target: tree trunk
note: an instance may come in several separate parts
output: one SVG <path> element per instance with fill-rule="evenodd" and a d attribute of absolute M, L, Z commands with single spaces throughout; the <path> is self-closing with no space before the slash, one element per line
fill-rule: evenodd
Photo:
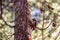
<path fill-rule="evenodd" d="M 0 19 L 2 19 L 2 0 L 0 0 Z"/>
<path fill-rule="evenodd" d="M 14 4 L 15 16 L 15 25 L 14 29 L 15 35 L 14 36 L 14 40 L 31 40 L 28 38 L 31 38 L 31 34 L 32 30 L 31 25 L 30 27 L 31 21 L 30 17 L 29 6 L 27 0 L 13 0 Z"/>

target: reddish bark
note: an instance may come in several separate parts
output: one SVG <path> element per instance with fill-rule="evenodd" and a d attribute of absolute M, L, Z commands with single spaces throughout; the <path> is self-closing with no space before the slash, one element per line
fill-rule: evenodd
<path fill-rule="evenodd" d="M 30 36 L 33 28 L 36 28 L 34 27 L 35 23 L 33 26 L 32 21 L 30 18 L 30 16 L 29 5 L 27 1 L 28 0 L 13 0 L 14 4 L 15 17 L 15 25 L 14 29 L 15 35 L 14 36 L 14 40 L 32 40 L 31 36 Z"/>

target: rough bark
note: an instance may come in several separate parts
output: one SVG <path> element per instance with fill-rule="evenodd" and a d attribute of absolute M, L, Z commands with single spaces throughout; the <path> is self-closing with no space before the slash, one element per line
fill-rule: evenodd
<path fill-rule="evenodd" d="M 29 5 L 27 1 L 28 0 L 13 0 L 14 4 L 15 17 L 15 25 L 14 29 L 15 35 L 14 36 L 14 40 L 29 40 L 30 37 L 28 36 L 31 36 L 32 29 L 31 24 L 30 14 L 29 9 Z"/>

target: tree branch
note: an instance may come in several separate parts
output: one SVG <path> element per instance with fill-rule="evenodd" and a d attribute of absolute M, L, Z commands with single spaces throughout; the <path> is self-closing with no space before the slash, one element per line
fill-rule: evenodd
<path fill-rule="evenodd" d="M 58 40 L 57 39 L 60 33 L 60 30 L 59 32 L 54 39 L 54 40 Z"/>
<path fill-rule="evenodd" d="M 3 22 L 8 26 L 12 28 L 15 26 L 13 25 L 11 25 L 6 22 L 2 16 L 2 18 Z"/>
<path fill-rule="evenodd" d="M 51 24 L 53 21 L 52 19 L 50 23 L 46 28 L 41 29 L 43 28 L 40 28 L 36 27 L 36 29 L 43 30 L 47 29 Z"/>

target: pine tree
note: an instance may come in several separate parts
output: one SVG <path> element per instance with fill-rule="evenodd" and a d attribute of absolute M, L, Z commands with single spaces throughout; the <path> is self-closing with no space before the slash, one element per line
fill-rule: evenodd
<path fill-rule="evenodd" d="M 32 26 L 34 26 L 33 24 L 31 27 L 32 21 L 30 17 L 29 5 L 27 1 L 28 0 L 13 0 L 14 4 L 15 17 L 15 22 L 14 33 L 15 31 L 14 36 L 14 40 L 30 40 L 31 38 Z"/>

